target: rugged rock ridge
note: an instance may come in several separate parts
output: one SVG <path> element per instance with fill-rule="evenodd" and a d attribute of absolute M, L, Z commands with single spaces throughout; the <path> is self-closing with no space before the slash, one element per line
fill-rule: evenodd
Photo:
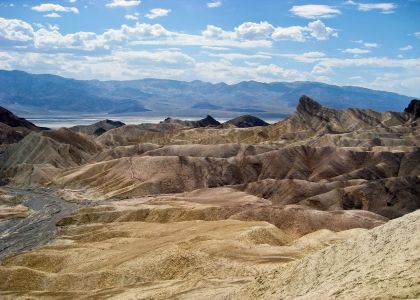
<path fill-rule="evenodd" d="M 353 108 L 341 110 L 337 110 L 325 107 L 321 105 L 312 99 L 304 95 L 299 99 L 299 103 L 296 110 L 296 113 L 289 118 L 289 121 L 295 129 L 305 129 L 313 131 L 320 131 L 323 133 L 341 133 L 363 129 L 364 130 L 375 127 L 385 127 L 401 125 L 409 121 L 409 117 L 406 113 L 392 112 L 379 113 L 368 109 L 355 109 Z"/>

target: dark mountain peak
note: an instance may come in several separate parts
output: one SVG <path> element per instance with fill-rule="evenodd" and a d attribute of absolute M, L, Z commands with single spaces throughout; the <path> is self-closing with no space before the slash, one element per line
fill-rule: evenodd
<path fill-rule="evenodd" d="M 0 122 L 5 124 L 11 127 L 22 127 L 33 130 L 37 130 L 39 129 L 37 126 L 23 118 L 21 118 L 17 116 L 10 111 L 5 108 L 0 106 Z"/>
<path fill-rule="evenodd" d="M 209 115 L 207 115 L 206 118 L 200 120 L 194 121 L 186 121 L 172 118 L 168 117 L 162 122 L 160 123 L 174 124 L 178 124 L 183 125 L 187 127 L 191 127 L 196 128 L 201 127 L 216 126 L 220 125 L 220 122 L 219 122 Z"/>
<path fill-rule="evenodd" d="M 220 125 L 220 122 L 213 118 L 212 116 L 208 115 L 207 114 L 206 118 L 202 119 L 198 121 L 197 120 L 198 127 L 216 126 Z"/>
<path fill-rule="evenodd" d="M 413 99 L 405 109 L 404 111 L 414 116 L 415 120 L 416 119 L 420 117 L 420 100 L 414 99 Z"/>
<path fill-rule="evenodd" d="M 269 125 L 268 123 L 261 119 L 257 117 L 250 115 L 244 115 L 235 118 L 226 122 L 225 124 L 234 125 L 237 127 L 243 128 L 259 126 L 265 126 Z"/>
<path fill-rule="evenodd" d="M 302 95 L 299 100 L 299 103 L 297 107 L 297 112 L 300 113 L 306 113 L 313 114 L 319 111 L 322 107 L 322 105 L 317 102 L 309 97 L 305 95 Z"/>

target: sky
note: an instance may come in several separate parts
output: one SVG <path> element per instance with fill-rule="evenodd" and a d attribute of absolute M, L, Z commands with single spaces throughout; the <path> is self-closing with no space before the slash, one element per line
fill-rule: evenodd
<path fill-rule="evenodd" d="M 232 83 L 251 80 L 264 82 L 287 81 L 317 81 L 330 84 L 359 86 L 395 92 L 420 98 L 420 0 L 391 1 L 355 0 L 328 1 L 250 0 L 53 0 L 40 1 L 30 0 L 10 1 L 0 0 L 0 69 L 10 70 L 15 69 L 35 73 L 49 73 L 77 79 L 123 80 L 149 78 L 161 78 L 191 81 L 196 80 Z"/>

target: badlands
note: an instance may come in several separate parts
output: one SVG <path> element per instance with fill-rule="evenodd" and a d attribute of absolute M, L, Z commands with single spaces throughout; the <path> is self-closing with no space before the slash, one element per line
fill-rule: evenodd
<path fill-rule="evenodd" d="M 0 298 L 9 299 L 414 299 L 420 298 L 420 162 L 420 100 L 413 100 L 403 112 L 377 112 L 365 109 L 337 110 L 325 107 L 302 95 L 295 113 L 286 119 L 269 126 L 250 116 L 222 124 L 210 117 L 197 121 L 183 121 L 169 118 L 158 124 L 127 125 L 108 120 L 88 126 L 50 130 L 38 127 L 7 112 L 7 118 L 0 119 L 0 179 Z"/>

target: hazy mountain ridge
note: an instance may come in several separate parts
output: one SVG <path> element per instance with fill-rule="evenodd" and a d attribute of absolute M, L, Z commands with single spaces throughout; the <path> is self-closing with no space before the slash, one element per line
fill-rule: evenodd
<path fill-rule="evenodd" d="M 90 112 L 122 113 L 151 111 L 150 114 L 171 115 L 202 115 L 212 111 L 220 115 L 244 112 L 254 113 L 261 117 L 272 115 L 279 115 L 292 113 L 299 97 L 304 93 L 324 105 L 339 109 L 348 107 L 369 108 L 378 111 L 401 111 L 409 100 L 413 98 L 393 93 L 373 90 L 357 87 L 342 87 L 314 82 L 284 82 L 264 83 L 249 81 L 231 85 L 220 83 L 215 84 L 199 81 L 186 82 L 173 80 L 155 79 L 149 79 L 122 81 L 76 80 L 53 75 L 39 75 L 31 74 L 20 71 L 0 71 L 0 104 L 19 113 L 35 111 Z"/>

